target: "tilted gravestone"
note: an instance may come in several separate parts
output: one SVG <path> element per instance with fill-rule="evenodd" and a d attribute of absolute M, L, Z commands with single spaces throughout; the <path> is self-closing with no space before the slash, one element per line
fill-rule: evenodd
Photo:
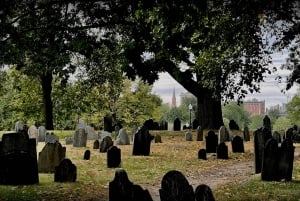
<path fill-rule="evenodd" d="M 247 127 L 245 127 L 243 131 L 243 137 L 244 141 L 250 141 L 250 135 L 249 128 Z"/>
<path fill-rule="evenodd" d="M 129 145 L 130 143 L 130 141 L 125 128 L 121 128 L 118 132 L 118 134 L 116 138 L 115 143 L 117 145 Z"/>
<path fill-rule="evenodd" d="M 155 137 L 151 135 L 146 127 L 142 126 L 134 136 L 133 147 L 132 155 L 142 155 L 146 156 L 150 155 L 150 150 L 151 142 L 154 138 Z"/>
<path fill-rule="evenodd" d="M 102 153 L 108 152 L 106 151 L 110 148 L 109 147 L 113 146 L 113 142 L 111 137 L 107 136 L 105 137 L 101 140 L 100 145 L 99 151 Z"/>
<path fill-rule="evenodd" d="M 207 160 L 207 156 L 206 151 L 205 149 L 200 149 L 198 152 L 198 159 Z"/>
<path fill-rule="evenodd" d="M 194 193 L 193 188 L 182 173 L 176 170 L 171 170 L 164 175 L 161 182 L 161 189 L 159 189 L 159 192 L 161 201 L 194 201 Z"/>
<path fill-rule="evenodd" d="M 154 140 L 155 143 L 162 143 L 162 140 L 160 135 L 158 134 L 156 134 Z"/>
<path fill-rule="evenodd" d="M 93 149 L 99 149 L 100 148 L 100 144 L 99 140 L 95 140 L 93 144 Z"/>
<path fill-rule="evenodd" d="M 113 180 L 114 181 L 109 182 L 109 201 L 153 201 L 151 196 L 149 192 L 148 191 L 143 189 L 138 185 L 133 184 L 129 179 L 127 174 L 125 170 L 121 169 L 120 169 L 115 172 L 115 176 Z"/>
<path fill-rule="evenodd" d="M 185 140 L 188 141 L 193 141 L 192 137 L 192 133 L 190 132 L 186 132 L 185 135 Z"/>
<path fill-rule="evenodd" d="M 79 128 L 75 131 L 73 139 L 73 147 L 86 147 L 87 141 L 87 134 L 84 128 Z"/>
<path fill-rule="evenodd" d="M 244 150 L 244 144 L 243 139 L 239 136 L 235 136 L 232 141 L 231 143 L 232 145 L 232 152 L 235 153 L 242 153 L 246 152 Z"/>
<path fill-rule="evenodd" d="M 180 131 L 181 129 L 181 122 L 179 118 L 177 118 L 174 120 L 173 129 L 175 131 Z"/>
<path fill-rule="evenodd" d="M 195 190 L 195 201 L 215 201 L 215 199 L 212 192 L 211 188 L 207 185 L 203 184 L 199 185 L 198 185 Z"/>
<path fill-rule="evenodd" d="M 218 145 L 218 137 L 215 133 L 215 132 L 211 130 L 207 133 L 209 134 L 205 137 L 206 141 L 206 152 L 209 153 L 216 153 L 216 149 Z"/>
<path fill-rule="evenodd" d="M 46 126 L 39 126 L 38 129 L 38 141 L 41 142 L 45 142 L 45 139 L 47 131 L 45 127 Z"/>
<path fill-rule="evenodd" d="M 91 154 L 90 150 L 86 150 L 84 153 L 84 155 L 83 159 L 86 160 L 90 160 L 90 156 Z"/>
<path fill-rule="evenodd" d="M 66 151 L 66 147 L 62 147 L 62 145 L 58 142 L 54 143 L 47 143 L 43 148 L 41 152 L 39 152 L 38 163 L 38 167 L 39 173 L 52 173 L 55 171 L 55 167 L 59 165 L 60 161 L 65 158 Z"/>
<path fill-rule="evenodd" d="M 217 154 L 217 158 L 220 159 L 226 159 L 230 158 L 228 156 L 228 148 L 226 144 L 224 143 L 226 142 L 224 142 L 220 143 L 217 147 L 217 151 L 216 149 Z"/>
<path fill-rule="evenodd" d="M 55 167 L 54 177 L 54 181 L 57 182 L 75 182 L 77 177 L 77 168 L 72 162 L 70 159 L 66 159 L 66 158 L 62 160 L 57 167 Z"/>
<path fill-rule="evenodd" d="M 28 133 L 8 133 L 2 135 L 2 141 L 0 141 L 0 184 L 7 185 L 28 185 L 32 184 L 39 183 L 38 170 L 37 160 L 36 143 L 36 139 L 29 139 Z"/>
<path fill-rule="evenodd" d="M 198 126 L 197 129 L 197 141 L 203 141 L 203 130 L 201 126 Z"/>
<path fill-rule="evenodd" d="M 121 163 L 121 149 L 119 149 L 119 148 L 115 146 L 112 146 L 108 148 L 107 153 L 107 167 L 110 168 L 115 168 L 120 167 Z"/>

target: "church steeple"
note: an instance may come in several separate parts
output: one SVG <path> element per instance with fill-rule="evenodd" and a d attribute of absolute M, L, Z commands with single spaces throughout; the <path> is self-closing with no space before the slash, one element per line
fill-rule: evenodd
<path fill-rule="evenodd" d="M 171 107 L 176 107 L 176 101 L 175 88 L 173 90 L 172 102 Z"/>

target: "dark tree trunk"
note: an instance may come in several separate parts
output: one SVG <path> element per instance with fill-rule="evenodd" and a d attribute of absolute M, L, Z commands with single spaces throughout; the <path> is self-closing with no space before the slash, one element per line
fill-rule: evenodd
<path fill-rule="evenodd" d="M 197 110 L 198 116 L 199 124 L 202 128 L 207 129 L 218 129 L 223 125 L 224 125 L 222 116 L 221 101 L 222 100 L 218 100 L 214 99 L 210 93 L 206 93 L 206 94 L 200 97 L 196 97 L 197 99 L 197 104 L 198 112 Z"/>
<path fill-rule="evenodd" d="M 44 112 L 45 126 L 47 130 L 52 130 L 54 129 L 53 122 L 53 106 L 51 97 L 52 89 L 52 74 L 45 74 L 40 77 L 41 79 L 42 88 L 43 94 Z"/>

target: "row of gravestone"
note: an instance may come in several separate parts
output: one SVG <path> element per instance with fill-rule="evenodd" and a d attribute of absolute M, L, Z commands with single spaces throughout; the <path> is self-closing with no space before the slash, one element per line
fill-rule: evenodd
<path fill-rule="evenodd" d="M 163 201 L 215 201 L 212 191 L 208 185 L 202 184 L 196 187 L 195 191 L 188 181 L 182 173 L 176 170 L 171 170 L 164 175 L 161 182 L 161 187 L 159 190 L 160 200 Z M 148 190 L 146 188 L 145 190 L 139 185 L 134 184 L 130 181 L 126 172 L 123 168 L 116 171 L 114 179 L 109 184 L 109 201 L 151 201 L 153 200 Z"/>

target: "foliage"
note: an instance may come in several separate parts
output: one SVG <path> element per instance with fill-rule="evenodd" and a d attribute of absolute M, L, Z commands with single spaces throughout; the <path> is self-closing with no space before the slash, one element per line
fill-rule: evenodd
<path fill-rule="evenodd" d="M 249 130 L 254 131 L 262 127 L 263 125 L 263 118 L 266 116 L 262 115 L 253 115 L 255 116 L 251 116 L 250 119 Z"/>
<path fill-rule="evenodd" d="M 287 129 L 292 127 L 293 125 L 290 120 L 291 119 L 289 119 L 286 117 L 279 117 L 279 119 L 278 117 L 273 125 L 273 128 L 271 128 L 275 131 L 286 131 Z"/>
<path fill-rule="evenodd" d="M 300 89 L 298 89 L 297 94 L 293 97 L 291 101 L 287 103 L 286 107 L 287 111 L 288 117 L 291 121 L 292 124 L 296 125 L 300 125 Z"/>
<path fill-rule="evenodd" d="M 227 104 L 222 107 L 222 110 L 223 118 L 227 119 L 228 124 L 231 121 L 229 120 L 234 120 L 239 126 L 241 129 L 249 125 L 249 121 L 250 116 L 248 112 L 245 111 L 243 105 L 239 105 L 235 102 L 230 102 L 232 103 Z M 228 125 L 225 126 L 229 127 Z"/>

